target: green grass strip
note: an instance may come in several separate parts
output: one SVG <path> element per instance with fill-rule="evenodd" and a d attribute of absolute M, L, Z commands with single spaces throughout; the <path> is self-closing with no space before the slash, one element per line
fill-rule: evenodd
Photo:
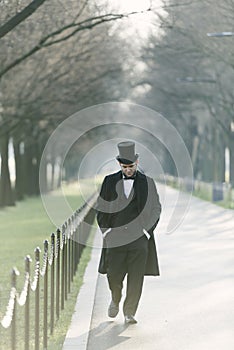
<path fill-rule="evenodd" d="M 30 255 L 33 261 L 31 265 L 31 275 L 33 275 L 34 269 L 34 249 L 38 246 L 42 250 L 41 257 L 43 254 L 43 243 L 46 238 L 50 241 L 50 234 L 56 231 L 57 227 L 52 224 L 44 208 L 40 197 L 28 198 L 22 202 L 18 202 L 15 207 L 10 207 L 0 210 L 0 301 L 0 321 L 5 313 L 9 298 L 9 294 L 11 287 L 11 269 L 16 266 L 20 273 L 20 275 L 17 280 L 17 290 L 20 292 L 24 282 L 25 256 Z M 91 255 L 91 240 L 83 251 L 78 270 L 71 288 L 71 292 L 68 296 L 68 300 L 65 303 L 65 308 L 61 313 L 60 319 L 56 323 L 53 336 L 49 337 L 49 348 L 55 350 L 60 349 L 67 331 L 75 305 L 77 295 L 82 284 L 84 272 Z M 66 197 L 73 211 L 83 204 L 84 200 L 77 189 L 72 186 L 68 186 Z M 6 350 L 10 348 L 10 329 L 5 330 L 0 324 L 0 349 Z M 24 329 L 18 325 L 17 334 L 17 349 L 23 349 L 23 345 Z M 24 325 L 24 307 L 18 307 L 17 321 L 20 325 Z M 31 302 L 32 307 L 34 299 L 32 295 Z M 92 240 L 94 233 L 89 237 Z M 31 295 L 35 293 L 31 292 Z"/>

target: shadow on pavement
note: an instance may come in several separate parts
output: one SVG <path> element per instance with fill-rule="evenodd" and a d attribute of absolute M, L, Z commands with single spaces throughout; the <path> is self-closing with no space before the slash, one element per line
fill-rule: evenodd
<path fill-rule="evenodd" d="M 132 337 L 122 336 L 121 337 L 121 333 L 125 331 L 128 327 L 128 325 L 122 324 L 116 324 L 115 325 L 113 321 L 109 321 L 107 322 L 103 322 L 101 323 L 96 327 L 88 332 L 88 344 L 87 348 L 92 348 L 96 350 L 105 350 L 109 349 L 130 339 Z M 80 342 L 79 340 L 83 338 L 85 334 L 81 334 L 77 339 L 77 343 L 81 343 Z M 76 341 L 74 338 L 72 342 Z"/>

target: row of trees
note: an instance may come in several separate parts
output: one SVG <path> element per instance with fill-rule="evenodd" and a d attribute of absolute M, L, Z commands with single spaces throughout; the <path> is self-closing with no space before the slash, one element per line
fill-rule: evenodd
<path fill-rule="evenodd" d="M 190 154 L 193 164 L 195 176 L 206 181 L 224 181 L 225 167 L 225 149 L 229 150 L 231 159 L 231 183 L 234 184 L 233 85 L 234 75 L 232 38 L 208 38 L 206 32 L 227 31 L 232 28 L 233 20 L 234 0 L 223 0 L 221 5 L 217 0 L 151 0 L 145 8 L 145 13 L 149 15 L 147 33 L 140 22 L 138 29 L 128 21 L 134 13 L 123 14 L 119 11 L 112 11 L 103 1 L 83 0 L 78 2 L 74 0 L 63 2 L 55 0 L 15 0 L 10 2 L 0 0 L 0 42 L 1 46 L 0 65 L 0 143 L 1 162 L 0 206 L 11 205 L 25 195 L 34 195 L 39 193 L 38 176 L 41 156 L 46 143 L 53 130 L 67 117 L 77 111 L 89 106 L 110 101 L 130 101 L 142 104 L 160 112 L 175 126 L 183 138 Z M 72 173 L 71 169 L 84 152 L 107 131 L 98 131 L 84 137 L 66 163 L 68 173 Z M 14 192 L 10 181 L 8 144 L 13 143 L 16 172 Z M 164 158 L 164 169 L 173 174 L 177 174 L 172 160 L 165 151 Z M 50 161 L 53 175 L 56 162 L 52 155 Z"/>
<path fill-rule="evenodd" d="M 117 35 L 112 29 L 111 23 L 126 18 L 129 14 L 114 13 L 90 0 L 77 1 L 70 0 L 65 3 L 56 0 L 28 2 L 27 0 L 1 3 L 1 21 L 0 34 L 1 38 L 0 75 L 1 97 L 0 137 L 1 167 L 0 196 L 0 206 L 11 205 L 17 200 L 22 199 L 24 195 L 35 195 L 39 193 L 38 177 L 40 161 L 43 150 L 49 136 L 53 131 L 64 119 L 78 110 L 93 104 L 105 102 L 113 98 L 117 100 L 126 95 L 127 85 L 125 81 L 126 75 L 123 71 L 122 63 L 125 59 L 126 53 Z M 15 190 L 13 194 L 8 161 L 9 157 L 9 142 L 13 142 L 16 173 Z M 116 56 L 119 47 L 123 48 Z M 52 167 L 56 160 L 51 159 Z"/>
<path fill-rule="evenodd" d="M 225 0 L 221 2 L 214 0 L 200 0 L 194 1 L 170 0 L 163 3 L 168 16 L 161 19 L 161 26 L 163 33 L 160 41 L 153 35 L 142 52 L 142 58 L 147 65 L 146 71 L 142 81 L 148 86 L 149 93 L 143 96 L 142 103 L 146 104 L 154 109 L 158 110 L 174 124 L 183 137 L 192 158 L 195 176 L 205 181 L 221 182 L 225 181 L 225 148 L 226 155 L 230 154 L 230 181 L 234 186 L 234 91 L 233 87 L 234 79 L 234 67 L 233 63 L 234 47 L 233 43 L 234 37 L 207 37 L 208 32 L 227 32 L 233 29 L 234 0 Z M 226 181 L 228 178 L 228 172 L 226 172 Z M 175 168 L 170 170 L 175 173 Z"/>

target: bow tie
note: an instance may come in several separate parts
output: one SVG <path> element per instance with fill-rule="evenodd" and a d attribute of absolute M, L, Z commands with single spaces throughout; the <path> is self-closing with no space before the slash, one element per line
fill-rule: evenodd
<path fill-rule="evenodd" d="M 125 177 L 122 179 L 127 180 L 135 180 L 135 176 L 136 178 L 135 174 L 134 176 L 129 177 Z"/>

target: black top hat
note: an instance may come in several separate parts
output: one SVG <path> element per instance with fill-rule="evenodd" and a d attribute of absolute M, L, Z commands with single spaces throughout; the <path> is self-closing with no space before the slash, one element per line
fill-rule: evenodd
<path fill-rule="evenodd" d="M 135 154 L 135 143 L 130 141 L 125 141 L 127 142 L 121 142 L 117 145 L 119 150 L 119 154 L 116 158 L 119 162 L 125 164 L 129 164 L 133 163 L 137 160 L 139 155 L 137 154 Z"/>

